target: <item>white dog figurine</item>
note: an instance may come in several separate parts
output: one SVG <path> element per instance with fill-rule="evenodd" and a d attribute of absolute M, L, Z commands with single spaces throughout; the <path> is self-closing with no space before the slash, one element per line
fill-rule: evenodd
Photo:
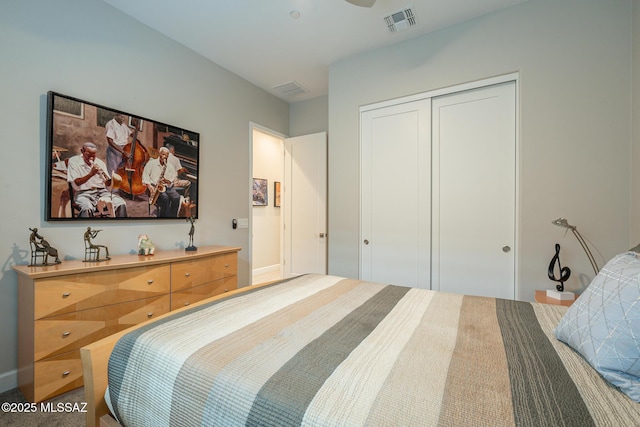
<path fill-rule="evenodd" d="M 148 255 L 153 255 L 155 250 L 155 246 L 145 233 L 138 236 L 138 254 L 147 256 Z"/>

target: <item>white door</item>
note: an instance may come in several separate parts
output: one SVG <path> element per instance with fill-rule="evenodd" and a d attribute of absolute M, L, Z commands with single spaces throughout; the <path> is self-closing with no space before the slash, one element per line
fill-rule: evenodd
<path fill-rule="evenodd" d="M 314 134 L 285 139 L 285 177 L 282 192 L 284 212 L 284 278 L 307 273 L 315 273 L 326 274 L 327 270 L 327 157 L 327 134 L 323 132 Z"/>
<path fill-rule="evenodd" d="M 515 295 L 515 227 L 516 168 L 516 94 L 514 81 L 497 85 L 439 97 L 433 99 L 433 131 L 432 272 L 432 289 L 450 292 L 513 299 Z"/>
<path fill-rule="evenodd" d="M 361 183 L 360 278 L 367 280 L 429 289 L 430 285 L 430 254 L 429 250 L 430 206 L 430 99 L 361 112 Z"/>

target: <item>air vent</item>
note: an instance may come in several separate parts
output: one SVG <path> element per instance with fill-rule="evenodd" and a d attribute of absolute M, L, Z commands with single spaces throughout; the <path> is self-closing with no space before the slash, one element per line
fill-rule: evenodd
<path fill-rule="evenodd" d="M 295 81 L 292 81 L 278 86 L 273 87 L 273 91 L 274 90 L 284 96 L 293 96 L 309 92 L 308 90 Z"/>
<path fill-rule="evenodd" d="M 417 24 L 417 21 L 414 13 L 412 7 L 407 7 L 388 16 L 384 17 L 385 22 L 389 31 L 392 32 L 397 32 L 405 30 Z"/>

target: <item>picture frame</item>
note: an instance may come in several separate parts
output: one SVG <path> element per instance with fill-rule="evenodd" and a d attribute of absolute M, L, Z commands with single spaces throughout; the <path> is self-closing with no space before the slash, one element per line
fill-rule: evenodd
<path fill-rule="evenodd" d="M 253 178 L 253 185 L 252 189 L 253 201 L 253 206 L 268 206 L 268 183 L 267 179 Z"/>
<path fill-rule="evenodd" d="M 47 94 L 47 107 L 45 191 L 45 221 L 80 221 L 181 219 L 198 217 L 199 194 L 198 187 L 200 136 L 198 132 L 159 122 L 145 117 L 59 93 L 50 90 Z M 176 192 L 180 198 L 178 203 L 175 197 L 169 205 L 162 196 L 153 203 L 147 184 L 141 181 L 146 166 L 159 168 L 159 154 L 162 147 L 169 149 L 168 170 L 176 171 L 177 175 L 168 186 L 172 195 Z M 93 206 L 80 205 L 84 198 L 81 193 L 92 190 L 77 182 L 81 167 L 85 169 L 85 178 L 92 167 L 99 167 L 97 177 L 102 178 L 100 199 Z M 126 129 L 129 136 L 126 145 L 120 145 L 120 152 L 108 148 L 107 127 L 120 116 L 122 129 Z M 95 152 L 95 158 L 85 159 L 82 153 L 88 142 Z M 107 155 L 110 149 L 112 153 L 110 160 Z"/>
<path fill-rule="evenodd" d="M 275 180 L 274 185 L 274 207 L 281 207 L 281 183 Z"/>

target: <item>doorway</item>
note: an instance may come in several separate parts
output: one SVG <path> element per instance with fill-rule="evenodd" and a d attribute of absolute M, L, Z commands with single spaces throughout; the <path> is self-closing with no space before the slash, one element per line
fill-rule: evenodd
<path fill-rule="evenodd" d="M 251 252 L 252 284 L 258 284 L 278 280 L 283 277 L 282 244 L 282 204 L 278 198 L 277 189 L 284 182 L 284 136 L 253 124 L 251 128 L 252 169 L 250 211 L 251 209 Z M 260 196 L 254 192 L 254 182 L 260 189 Z"/>
<path fill-rule="evenodd" d="M 263 283 L 309 273 L 326 274 L 328 241 L 327 228 L 327 136 L 325 132 L 289 138 L 251 123 L 251 163 L 252 175 L 250 203 L 251 217 L 251 251 L 252 284 Z M 260 186 L 262 193 L 256 202 L 253 201 L 253 183 L 255 179 Z"/>

